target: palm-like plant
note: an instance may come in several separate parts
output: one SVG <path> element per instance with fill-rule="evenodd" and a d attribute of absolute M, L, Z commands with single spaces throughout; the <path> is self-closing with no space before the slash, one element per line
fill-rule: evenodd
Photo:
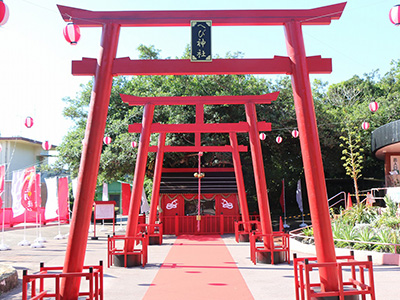
<path fill-rule="evenodd" d="M 371 242 L 376 242 L 377 240 L 374 230 L 369 227 L 365 227 L 361 229 L 356 233 L 355 241 Z M 373 244 L 359 243 L 355 243 L 354 245 L 354 249 L 363 250 L 371 250 L 374 246 Z"/>
<path fill-rule="evenodd" d="M 379 230 L 377 237 L 377 242 L 382 243 L 391 243 L 396 244 L 397 242 L 397 237 L 395 233 L 391 230 L 387 228 L 386 228 Z M 374 248 L 375 251 L 384 252 L 394 252 L 394 246 L 377 244 Z"/>

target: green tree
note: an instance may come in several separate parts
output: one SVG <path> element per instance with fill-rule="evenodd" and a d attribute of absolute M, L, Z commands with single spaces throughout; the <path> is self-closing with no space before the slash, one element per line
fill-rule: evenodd
<path fill-rule="evenodd" d="M 272 211 L 279 210 L 279 197 L 281 190 L 281 179 L 285 178 L 288 207 L 296 207 L 294 195 L 298 178 L 303 176 L 303 169 L 299 139 L 292 138 L 291 133 L 297 126 L 290 76 L 282 76 L 273 80 L 251 75 L 221 75 L 201 76 L 184 75 L 180 76 L 138 76 L 114 78 L 105 133 L 114 140 L 109 146 L 103 145 L 98 178 L 99 183 L 120 180 L 132 180 L 136 161 L 137 149 L 131 148 L 131 141 L 139 141 L 139 134 L 128 133 L 128 124 L 141 123 L 142 107 L 130 106 L 121 101 L 120 94 L 127 94 L 139 96 L 195 96 L 218 95 L 257 95 L 276 91 L 280 91 L 279 99 L 270 105 L 257 105 L 258 120 L 270 122 L 273 130 L 267 133 L 267 138 L 261 142 L 269 196 Z M 400 113 L 400 62 L 393 62 L 392 70 L 380 78 L 376 71 L 361 76 L 354 76 L 348 80 L 331 85 L 316 79 L 313 83 L 313 95 L 326 178 L 344 178 L 346 173 L 341 160 L 343 149 L 339 145 L 347 143 L 340 136 L 348 137 L 346 129 L 350 128 L 357 133 L 364 152 L 364 177 L 383 177 L 382 163 L 374 159 L 370 152 L 370 134 L 371 130 L 396 119 Z M 66 166 L 73 177 L 77 177 L 93 82 L 89 81 L 75 98 L 65 98 L 64 116 L 73 120 L 75 125 L 58 148 L 60 154 L 57 167 L 61 169 Z M 156 106 L 154 114 L 154 122 L 165 124 L 172 123 L 195 123 L 195 106 L 176 105 L 174 106 Z M 205 109 L 205 122 L 234 122 L 245 121 L 245 111 L 242 105 L 207 105 Z M 164 167 L 197 167 L 197 157 L 192 153 L 165 153 Z M 251 155 L 247 153 L 241 153 L 246 190 L 249 201 L 256 201 Z M 205 153 L 202 160 L 203 167 L 232 166 L 231 153 Z M 167 134 L 166 145 L 194 145 L 194 134 Z M 203 143 L 209 145 L 229 145 L 229 134 L 213 134 L 202 134 Z M 140 59 L 160 59 L 161 51 L 153 46 L 139 45 Z M 147 177 L 152 179 L 155 157 L 154 153 L 149 153 Z M 373 115 L 368 109 L 368 105 L 373 99 L 380 104 L 380 109 Z M 238 134 L 238 143 L 249 146 L 248 134 Z M 225 54 L 225 58 L 241 58 L 244 54 L 238 52 Z M 371 123 L 370 131 L 363 131 L 360 127 L 363 120 Z M 156 146 L 158 134 L 151 134 L 151 144 Z M 188 59 L 190 48 L 186 47 L 181 58 Z M 281 135 L 284 139 L 280 145 L 275 142 L 276 135 Z"/>
<path fill-rule="evenodd" d="M 343 165 L 346 171 L 346 175 L 350 176 L 353 180 L 355 192 L 356 199 L 358 204 L 360 203 L 358 183 L 357 180 L 362 176 L 363 162 L 363 154 L 364 150 L 361 146 L 361 137 L 358 130 L 353 128 L 347 128 L 342 130 L 343 134 L 340 138 L 343 142 L 339 147 L 343 148 L 342 153 L 343 155 L 341 159 L 344 161 Z"/>
<path fill-rule="evenodd" d="M 131 142 L 139 139 L 139 134 L 128 133 L 128 125 L 134 123 L 141 123 L 142 113 L 142 107 L 129 106 L 121 101 L 120 94 L 130 94 L 140 96 L 160 96 L 255 95 L 281 90 L 281 94 L 278 101 L 271 105 L 258 105 L 258 118 L 275 124 L 277 128 L 284 128 L 284 134 L 290 136 L 290 132 L 296 125 L 290 82 L 289 77 L 283 77 L 274 82 L 262 78 L 249 75 L 240 75 L 198 76 L 185 75 L 181 76 L 146 76 L 118 77 L 114 79 L 111 94 L 105 134 L 112 138 L 112 144 L 104 145 L 100 161 L 98 183 L 119 180 L 132 180 L 136 157 L 136 149 L 131 148 Z M 65 98 L 66 106 L 63 114 L 74 121 L 75 126 L 65 137 L 59 148 L 60 156 L 58 162 L 59 166 L 67 165 L 73 177 L 78 174 L 82 146 L 82 140 L 84 135 L 92 86 L 90 81 L 75 99 Z M 284 147 L 279 147 L 275 142 L 275 135 L 270 134 L 270 138 L 262 143 L 264 153 L 266 170 L 277 169 L 278 178 L 290 178 L 289 174 L 301 173 L 302 168 L 298 160 L 300 153 L 298 140 L 287 139 Z M 154 122 L 163 123 L 195 123 L 195 106 L 177 105 L 174 106 L 157 106 L 154 113 Z M 207 105 L 205 109 L 205 122 L 234 122 L 245 121 L 245 113 L 243 105 Z M 197 167 L 196 155 L 189 153 L 165 153 L 164 167 Z M 232 166 L 231 153 L 205 153 L 202 161 L 204 167 Z M 255 193 L 252 166 L 250 153 L 241 153 L 247 180 L 245 184 L 249 199 L 255 200 Z M 194 144 L 194 134 L 181 134 L 167 134 L 166 145 L 189 145 Z M 203 143 L 209 145 L 229 145 L 229 134 L 202 134 Z M 160 53 L 154 46 L 148 47 L 141 45 L 139 49 L 141 58 L 148 59 L 158 59 Z M 267 174 L 271 193 L 277 195 L 276 204 L 278 202 L 280 186 L 274 184 L 273 174 Z M 147 173 L 148 177 L 152 177 L 155 155 L 150 153 L 148 162 Z M 248 134 L 238 134 L 239 144 L 249 145 Z M 241 58 L 241 53 L 228 53 L 227 58 Z M 151 144 L 156 145 L 158 138 L 158 134 L 151 134 Z M 277 168 L 282 160 L 286 161 L 287 168 Z M 278 158 L 271 158 L 271 154 L 279 153 Z M 187 56 L 188 47 L 182 56 Z M 272 153 L 269 148 L 275 149 Z"/>

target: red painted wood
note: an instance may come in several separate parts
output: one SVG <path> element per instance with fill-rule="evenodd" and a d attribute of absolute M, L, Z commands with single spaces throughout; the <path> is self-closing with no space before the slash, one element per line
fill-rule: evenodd
<path fill-rule="evenodd" d="M 71 20 L 77 25 L 84 27 L 100 27 L 105 23 L 115 23 L 120 24 L 125 27 L 151 27 L 155 26 L 159 27 L 174 26 L 190 26 L 190 20 L 211 20 L 213 26 L 261 26 L 282 25 L 295 19 L 305 25 L 328 25 L 333 20 L 340 18 L 346 4 L 346 2 L 332 5 L 311 9 L 283 10 L 214 10 L 170 11 L 92 11 L 59 5 L 57 5 L 60 12 L 63 18 L 67 22 Z"/>
<path fill-rule="evenodd" d="M 258 95 L 241 95 L 219 96 L 186 96 L 164 97 L 140 97 L 132 95 L 120 94 L 122 101 L 132 106 L 137 105 L 144 105 L 147 103 L 152 103 L 156 105 L 218 105 L 224 105 L 228 104 L 237 105 L 242 105 L 250 101 L 256 104 L 270 104 L 277 99 L 279 92 L 274 92 L 266 94 Z M 204 108 L 200 106 L 198 114 L 199 118 L 195 118 L 197 123 L 204 124 Z"/>
<path fill-rule="evenodd" d="M 71 221 L 70 232 L 65 257 L 63 273 L 81 272 L 83 267 L 87 244 L 88 234 L 96 185 L 104 134 L 113 78 L 111 73 L 112 63 L 117 50 L 120 28 L 117 24 L 110 24 L 103 27 L 101 43 L 103 49 L 100 56 L 93 87 L 85 136 L 78 178 L 77 195 L 74 203 L 73 214 Z M 62 282 L 61 293 L 63 300 L 70 300 L 78 298 L 80 279 L 67 277 Z"/>
<path fill-rule="evenodd" d="M 224 145 L 226 146 L 165 146 L 164 152 L 199 152 L 199 151 L 204 152 L 232 152 L 233 148 L 229 145 Z M 248 147 L 243 145 L 238 145 L 239 152 L 246 152 L 248 151 Z M 150 147 L 149 148 L 149 152 L 157 152 L 157 146 L 152 146 Z"/>
<path fill-rule="evenodd" d="M 166 134 L 164 133 L 160 133 L 158 143 L 158 147 L 155 165 L 155 170 L 153 180 L 153 184 L 151 201 L 150 205 L 149 224 L 155 224 L 157 216 L 157 207 L 159 204 L 159 194 L 161 179 L 163 162 L 164 158 L 164 153 Z"/>
<path fill-rule="evenodd" d="M 252 159 L 255 181 L 256 186 L 257 198 L 259 208 L 260 216 L 261 229 L 263 234 L 270 234 L 273 232 L 267 190 L 263 159 L 259 137 L 259 130 L 257 124 L 257 119 L 256 108 L 254 103 L 246 103 L 245 107 L 246 111 L 246 115 L 247 121 L 249 125 L 249 136 Z"/>
<path fill-rule="evenodd" d="M 243 175 L 242 166 L 238 149 L 237 133 L 231 131 L 230 136 L 230 142 L 233 149 L 232 153 L 232 157 L 235 171 L 235 175 L 238 193 L 241 211 L 242 217 L 242 221 L 246 222 L 244 226 L 245 231 L 250 232 L 248 224 L 249 220 L 249 214 L 246 193 L 244 183 Z"/>
<path fill-rule="evenodd" d="M 151 132 L 150 131 L 150 125 L 152 124 L 154 111 L 154 104 L 146 104 L 144 108 L 142 121 L 143 129 L 140 136 L 140 140 L 137 158 L 136 163 L 130 204 L 129 213 L 126 230 L 126 237 L 132 237 L 136 236 L 138 224 L 144 180 L 145 174 L 148 155 L 148 151 L 150 139 Z M 133 243 L 127 243 L 127 249 L 130 250 L 134 247 Z"/>
<path fill-rule="evenodd" d="M 198 171 L 197 170 L 197 168 L 163 168 L 162 171 L 164 173 L 181 173 L 186 172 L 190 173 Z M 204 171 L 207 172 L 234 172 L 234 168 L 205 168 Z"/>
<path fill-rule="evenodd" d="M 155 123 L 151 124 L 151 133 L 158 133 L 162 132 L 167 133 L 193 133 L 197 132 L 204 133 L 212 133 L 219 132 L 217 133 L 242 132 L 249 132 L 249 127 L 248 123 L 244 122 L 239 122 L 237 123 L 215 123 L 195 124 L 197 123 L 189 124 L 165 124 Z M 257 123 L 259 131 L 271 131 L 271 123 L 263 121 Z M 129 125 L 128 129 L 130 133 L 137 132 L 141 132 L 142 128 L 142 124 L 137 123 Z"/>
<path fill-rule="evenodd" d="M 61 14 L 65 21 L 72 21 L 83 27 L 103 27 L 101 59 L 97 65 L 97 60 L 89 59 L 73 63 L 73 75 L 95 75 L 95 82 L 91 104 L 86 134 L 87 138 L 82 155 L 82 160 L 78 186 L 78 198 L 81 199 L 74 209 L 74 220 L 83 220 L 82 227 L 74 223 L 69 240 L 64 269 L 82 269 L 89 222 L 87 203 L 91 204 L 95 189 L 95 177 L 97 176 L 101 146 L 100 133 L 104 134 L 104 129 L 111 86 L 112 76 L 119 74 L 129 66 L 126 75 L 133 74 L 161 75 L 166 74 L 272 74 L 280 73 L 293 74 L 295 100 L 297 114 L 299 109 L 303 110 L 301 101 L 303 93 L 311 95 L 308 74 L 312 72 L 331 72 L 331 61 L 318 58 L 306 58 L 300 24 L 307 25 L 318 25 L 329 24 L 331 20 L 340 18 L 346 3 L 306 10 L 269 10 L 205 11 L 95 12 L 62 6 L 58 6 Z M 155 61 L 129 62 L 129 58 L 114 60 L 119 33 L 119 26 L 189 26 L 191 19 L 211 19 L 214 26 L 251 25 L 285 25 L 290 62 L 287 58 L 276 58 L 269 60 L 231 60 L 202 64 L 193 64 L 183 61 Z M 79 291 L 79 282 L 75 283 L 63 284 L 64 300 L 76 298 L 76 287 Z M 145 166 L 140 166 L 137 179 L 136 189 L 142 188 Z M 256 124 L 253 119 L 250 134 L 253 146 L 259 142 L 258 137 L 255 133 Z M 331 257 L 330 242 L 320 245 L 319 250 L 326 253 L 326 257 Z M 137 201 L 131 201 L 130 217 L 137 218 L 136 211 Z M 320 152 L 307 152 L 310 161 L 316 157 L 318 169 Z M 144 143 L 140 158 L 147 157 L 148 143 Z M 321 216 L 322 230 L 330 217 L 325 218 L 325 209 Z M 267 216 L 265 204 L 269 201 L 264 199 L 260 208 Z M 132 235 L 137 222 L 130 222 L 129 230 Z M 149 125 L 143 130 L 147 139 L 150 135 Z M 306 121 L 298 120 L 302 124 L 299 129 L 309 126 Z M 330 277 L 324 275 L 323 279 L 329 288 L 335 288 L 325 281 Z M 310 108 L 308 102 L 304 108 L 307 112 Z M 316 186 L 319 195 L 321 186 Z M 321 193 L 323 200 L 327 193 Z M 325 239 L 330 240 L 332 236 L 328 235 Z M 334 275 L 330 281 L 336 282 Z M 317 147 L 312 143 L 313 151 Z M 261 162 L 261 155 L 256 155 Z M 139 168 L 137 164 L 134 175 Z M 305 169 L 311 167 L 305 164 Z M 316 125 L 312 121 L 310 126 Z M 141 191 L 134 194 L 141 195 Z M 262 224 L 267 225 L 264 219 Z M 314 143 L 315 139 L 309 142 Z M 318 170 L 316 176 L 320 174 Z"/>
<path fill-rule="evenodd" d="M 275 56 L 273 59 L 215 59 L 211 62 L 207 63 L 193 63 L 189 60 L 131 60 L 128 58 L 119 58 L 114 61 L 113 76 L 122 75 L 208 75 L 231 74 L 292 74 L 292 65 L 288 57 Z M 322 59 L 321 56 L 306 57 L 310 73 L 321 74 L 328 74 L 332 72 L 332 64 L 331 59 Z M 72 61 L 72 74 L 79 76 L 92 76 L 96 68 L 96 59 L 90 58 L 83 58 L 82 61 Z"/>
<path fill-rule="evenodd" d="M 310 210 L 313 226 L 316 249 L 319 263 L 330 262 L 336 262 L 336 258 L 327 198 L 327 193 L 317 126 L 315 113 L 309 76 L 305 59 L 305 49 L 303 39 L 301 24 L 298 22 L 289 22 L 285 26 L 287 50 L 289 57 L 292 59 L 294 67 L 292 78 L 293 93 L 298 126 L 300 133 L 300 141 L 308 195 Z M 335 268 L 320 268 L 320 276 L 321 284 L 328 290 L 336 291 L 338 288 L 337 272 Z"/>

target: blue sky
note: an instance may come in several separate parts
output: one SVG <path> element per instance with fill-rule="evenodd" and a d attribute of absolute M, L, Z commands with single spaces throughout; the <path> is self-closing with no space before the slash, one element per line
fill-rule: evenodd
<path fill-rule="evenodd" d="M 63 97 L 74 97 L 80 90 L 80 84 L 88 82 L 89 77 L 75 77 L 71 75 L 71 61 L 87 57 L 98 58 L 101 28 L 83 28 L 81 40 L 77 46 L 70 46 L 64 39 L 62 32 L 65 25 L 56 7 L 57 4 L 92 10 L 190 10 L 237 9 L 308 9 L 337 3 L 341 1 L 287 0 L 278 1 L 264 0 L 205 0 L 199 1 L 177 0 L 173 1 L 157 0 L 143 1 L 129 0 L 83 0 L 56 1 L 50 0 L 4 0 L 10 10 L 9 22 L 0 28 L 0 136 L 21 136 L 42 141 L 47 140 L 58 145 L 73 123 L 62 117 L 62 110 L 64 106 Z M 320 55 L 325 58 L 333 58 L 333 72 L 329 75 L 316 75 L 311 77 L 334 83 L 347 79 L 356 74 L 360 76 L 377 69 L 382 76 L 390 69 L 390 61 L 399 59 L 400 49 L 400 28 L 390 23 L 388 16 L 390 8 L 400 2 L 389 0 L 350 0 L 340 20 L 333 21 L 331 25 L 323 26 L 304 26 L 303 30 L 307 56 Z M 224 56 L 226 52 L 242 51 L 246 58 L 270 58 L 276 55 L 286 56 L 283 27 L 214 27 L 213 32 L 213 54 Z M 190 28 L 169 28 L 122 28 L 117 56 L 136 58 L 138 54 L 136 49 L 140 44 L 153 45 L 160 50 L 162 58 L 180 56 L 190 41 Z M 34 117 L 35 125 L 30 129 L 25 128 L 24 121 L 27 116 Z"/>

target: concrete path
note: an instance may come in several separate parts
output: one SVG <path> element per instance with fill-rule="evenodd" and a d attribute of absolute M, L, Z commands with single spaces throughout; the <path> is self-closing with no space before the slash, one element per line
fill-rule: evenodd
<path fill-rule="evenodd" d="M 223 240 L 254 298 L 261 300 L 269 299 L 290 300 L 295 299 L 294 292 L 293 266 L 286 264 L 272 265 L 252 264 L 249 255 L 249 245 L 245 243 L 237 244 L 233 235 L 224 235 Z M 7 229 L 4 236 L 6 242 L 13 250 L 0 251 L 0 264 L 7 264 L 13 266 L 18 272 L 20 284 L 17 288 L 8 293 L 1 295 L 0 299 L 14 300 L 22 298 L 22 270 L 27 269 L 29 274 L 38 271 L 40 262 L 44 262 L 46 266 L 62 266 L 67 243 L 67 239 L 59 240 L 52 239 L 58 234 L 58 225 L 48 225 L 42 228 L 42 236 L 46 238 L 45 248 L 36 248 L 17 246 L 18 242 L 24 238 L 24 232 L 23 227 L 19 226 L 15 228 Z M 142 299 L 156 276 L 175 240 L 175 236 L 165 236 L 163 246 L 149 246 L 149 262 L 145 268 L 140 267 L 127 269 L 115 267 L 105 268 L 104 281 L 105 299 L 117 299 L 121 300 Z M 377 300 L 398 300 L 400 293 L 400 266 L 374 266 L 374 271 L 376 294 Z M 99 240 L 88 240 L 87 252 L 85 261 L 85 265 L 97 265 L 101 259 L 107 266 L 106 239 L 107 234 L 111 234 L 111 226 L 104 226 L 109 231 L 100 231 L 100 225 L 96 230 L 99 236 Z M 32 242 L 37 237 L 36 228 L 31 227 L 26 230 L 26 238 Z M 69 229 L 67 224 L 60 227 L 61 234 L 67 234 Z M 310 254 L 298 253 L 299 258 Z M 179 289 L 175 292 L 179 295 Z"/>

